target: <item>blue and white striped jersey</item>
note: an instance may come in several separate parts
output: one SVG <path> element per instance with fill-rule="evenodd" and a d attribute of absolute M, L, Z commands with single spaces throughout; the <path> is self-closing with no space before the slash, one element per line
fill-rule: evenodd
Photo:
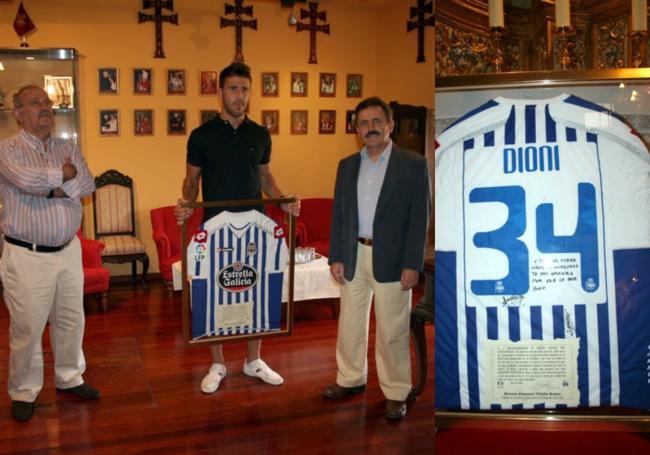
<path fill-rule="evenodd" d="M 650 405 L 650 207 L 650 157 L 644 144 L 619 116 L 595 104 L 569 94 L 543 100 L 517 100 L 496 98 L 461 117 L 437 138 L 435 194 L 436 303 L 436 407 L 448 409 L 497 409 L 619 405 L 649 409 Z"/>
<path fill-rule="evenodd" d="M 236 212 L 224 211 L 205 222 L 194 236 L 187 249 L 188 276 L 191 280 L 192 324 L 192 339 L 208 336 L 223 336 L 264 332 L 280 329 L 283 271 L 288 263 L 288 254 L 283 230 L 275 222 L 258 211 Z"/>

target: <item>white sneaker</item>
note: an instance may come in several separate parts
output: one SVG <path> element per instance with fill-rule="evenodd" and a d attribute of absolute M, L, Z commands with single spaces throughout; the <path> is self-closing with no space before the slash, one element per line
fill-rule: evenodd
<path fill-rule="evenodd" d="M 226 376 L 227 372 L 226 365 L 218 363 L 213 363 L 210 368 L 208 374 L 202 379 L 201 386 L 201 391 L 206 394 L 210 394 L 215 392 L 217 390 L 222 379 Z"/>
<path fill-rule="evenodd" d="M 284 382 L 283 378 L 277 373 L 270 368 L 262 359 L 258 359 L 248 363 L 245 360 L 243 371 L 245 375 L 259 378 L 263 381 L 269 384 L 274 385 L 279 385 Z"/>

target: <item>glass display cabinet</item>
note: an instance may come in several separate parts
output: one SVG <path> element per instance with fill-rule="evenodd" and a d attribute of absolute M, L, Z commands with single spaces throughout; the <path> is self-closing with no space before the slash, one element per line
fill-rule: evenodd
<path fill-rule="evenodd" d="M 621 115 L 640 133 L 647 145 L 650 143 L 650 68 L 630 69 L 566 71 L 520 72 L 440 77 L 436 78 L 435 95 L 435 133 L 436 137 L 450 124 L 459 117 L 490 100 L 499 97 L 514 99 L 536 99 L 551 98 L 565 93 L 578 96 L 601 106 Z"/>
<path fill-rule="evenodd" d="M 32 84 L 44 88 L 52 101 L 55 114 L 55 128 L 54 133 L 56 137 L 70 138 L 78 142 L 79 126 L 79 108 L 77 84 L 78 66 L 78 53 L 75 49 L 67 48 L 54 49 L 8 48 L 0 48 L 0 140 L 16 133 L 19 129 L 13 114 L 13 94 L 22 86 Z"/>

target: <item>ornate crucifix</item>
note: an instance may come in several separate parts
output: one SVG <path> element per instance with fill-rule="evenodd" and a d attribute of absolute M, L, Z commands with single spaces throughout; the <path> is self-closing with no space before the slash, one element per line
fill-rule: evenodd
<path fill-rule="evenodd" d="M 417 7 L 410 7 L 410 18 L 418 17 L 413 21 L 407 19 L 407 32 L 417 28 L 418 32 L 418 51 L 417 62 L 420 63 L 425 61 L 424 52 L 424 32 L 426 26 L 435 26 L 435 17 L 433 14 L 433 5 L 432 1 L 421 0 L 417 0 Z M 425 17 L 426 14 L 431 14 L 427 17 Z"/>
<path fill-rule="evenodd" d="M 317 12 L 318 4 L 317 2 L 308 2 L 309 10 L 301 8 L 300 13 L 301 19 L 310 19 L 309 24 L 298 22 L 297 24 L 297 32 L 308 30 L 310 33 L 310 55 L 308 63 L 312 64 L 317 64 L 316 47 L 316 33 L 319 31 L 329 35 L 330 31 L 329 24 L 317 25 L 317 20 L 326 21 L 326 11 Z"/>
<path fill-rule="evenodd" d="M 174 13 L 169 15 L 162 15 L 162 8 L 168 9 L 173 12 L 173 0 L 143 0 L 143 9 L 154 8 L 154 14 L 147 14 L 142 12 L 138 12 L 138 24 L 150 21 L 155 21 L 156 47 L 154 58 L 165 58 L 162 43 L 162 22 L 169 22 L 175 25 L 178 25 L 178 14 Z"/>
<path fill-rule="evenodd" d="M 254 30 L 257 30 L 257 19 L 244 20 L 241 15 L 246 15 L 252 17 L 253 13 L 253 6 L 243 6 L 243 0 L 235 0 L 235 5 L 225 3 L 225 15 L 235 14 L 235 19 L 228 19 L 220 16 L 220 27 L 223 28 L 234 25 L 236 33 L 236 49 L 234 62 L 243 62 L 244 60 L 242 49 L 242 27 L 248 27 Z"/>

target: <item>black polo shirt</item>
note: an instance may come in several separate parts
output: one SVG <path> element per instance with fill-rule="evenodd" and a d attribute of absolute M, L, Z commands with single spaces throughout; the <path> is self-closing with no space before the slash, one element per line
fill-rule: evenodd
<path fill-rule="evenodd" d="M 269 164 L 271 152 L 271 139 L 268 130 L 247 118 L 236 129 L 227 121 L 218 116 L 192 131 L 187 146 L 187 163 L 202 168 L 202 192 L 204 201 L 257 199 L 261 197 L 261 185 L 258 165 Z M 204 221 L 224 210 L 223 208 L 213 208 L 204 210 Z M 263 211 L 263 206 L 258 207 L 248 207 L 228 208 L 229 211 L 243 211 L 253 208 Z"/>

